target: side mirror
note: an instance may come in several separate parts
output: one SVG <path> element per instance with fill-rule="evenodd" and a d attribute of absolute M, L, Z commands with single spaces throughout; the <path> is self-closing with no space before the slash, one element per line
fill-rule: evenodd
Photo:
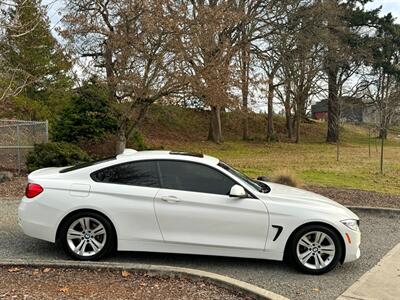
<path fill-rule="evenodd" d="M 241 186 L 237 184 L 233 186 L 232 187 L 229 194 L 230 197 L 246 198 L 248 196 L 244 188 Z"/>

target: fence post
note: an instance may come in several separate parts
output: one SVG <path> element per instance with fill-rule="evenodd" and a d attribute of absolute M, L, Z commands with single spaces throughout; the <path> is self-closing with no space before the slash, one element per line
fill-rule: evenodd
<path fill-rule="evenodd" d="M 369 158 L 371 158 L 371 128 L 369 128 L 368 135 L 368 142 L 369 154 Z"/>
<path fill-rule="evenodd" d="M 48 131 L 48 120 L 46 120 L 45 123 L 45 143 L 48 143 L 49 138 Z"/>
<path fill-rule="evenodd" d="M 384 141 L 385 133 L 384 129 L 381 129 L 381 144 L 380 167 L 380 173 L 383 174 L 384 172 Z"/>
<path fill-rule="evenodd" d="M 20 174 L 21 166 L 21 161 L 20 144 L 20 129 L 18 123 L 16 126 L 17 143 L 17 166 L 18 174 Z"/>

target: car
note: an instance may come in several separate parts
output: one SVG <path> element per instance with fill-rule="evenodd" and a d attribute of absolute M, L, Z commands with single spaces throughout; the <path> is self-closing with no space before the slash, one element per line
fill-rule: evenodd
<path fill-rule="evenodd" d="M 26 235 L 58 244 L 75 260 L 98 260 L 116 251 L 140 251 L 238 257 L 274 260 L 289 260 L 301 271 L 312 274 L 321 274 L 332 270 L 337 264 L 353 261 L 360 257 L 360 241 L 359 218 L 352 211 L 327 198 L 311 192 L 270 182 L 252 179 L 216 158 L 198 153 L 163 151 L 138 151 L 127 149 L 121 154 L 108 159 L 59 168 L 48 168 L 40 169 L 29 174 L 26 192 L 18 207 L 19 223 Z"/>

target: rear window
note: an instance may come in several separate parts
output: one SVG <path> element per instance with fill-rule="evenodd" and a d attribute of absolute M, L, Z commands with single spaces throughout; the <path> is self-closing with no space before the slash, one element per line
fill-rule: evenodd
<path fill-rule="evenodd" d="M 137 162 L 132 162 L 115 165 L 96 171 L 91 174 L 91 178 L 96 182 L 109 183 L 129 185 L 137 186 L 150 187 L 160 187 L 159 178 L 157 168 L 155 161 L 135 161 Z"/>
<path fill-rule="evenodd" d="M 106 162 L 111 161 L 116 159 L 116 157 L 110 157 L 104 159 L 87 162 L 78 164 L 70 167 L 64 168 L 63 169 L 58 172 L 60 173 L 65 173 L 81 169 L 99 164 Z"/>

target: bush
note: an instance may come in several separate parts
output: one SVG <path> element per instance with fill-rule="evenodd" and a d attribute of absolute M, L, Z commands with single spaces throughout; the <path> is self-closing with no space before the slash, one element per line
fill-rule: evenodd
<path fill-rule="evenodd" d="M 302 186 L 302 182 L 301 181 L 297 176 L 297 175 L 290 171 L 286 169 L 284 169 L 274 173 L 272 177 L 272 182 L 289 186 L 296 187 L 300 187 Z"/>
<path fill-rule="evenodd" d="M 107 91 L 105 86 L 92 79 L 77 90 L 77 94 L 71 99 L 71 101 L 62 112 L 52 131 L 52 140 L 60 142 L 64 142 L 75 143 L 84 140 L 95 140 L 104 136 L 105 134 L 114 132 L 117 126 L 117 121 L 110 113 L 110 107 L 107 98 Z"/>
<path fill-rule="evenodd" d="M 87 153 L 82 150 L 77 146 L 72 144 L 60 142 L 51 142 L 53 143 L 41 144 L 36 144 L 33 151 L 30 152 L 27 157 L 26 164 L 28 171 L 31 172 L 38 169 L 48 167 L 61 167 L 70 165 L 74 165 L 81 162 L 86 162 L 90 160 L 90 158 Z"/>
<path fill-rule="evenodd" d="M 149 148 L 146 145 L 143 135 L 138 131 L 134 131 L 128 139 L 127 144 L 127 148 L 132 148 L 139 151 L 146 150 Z"/>

